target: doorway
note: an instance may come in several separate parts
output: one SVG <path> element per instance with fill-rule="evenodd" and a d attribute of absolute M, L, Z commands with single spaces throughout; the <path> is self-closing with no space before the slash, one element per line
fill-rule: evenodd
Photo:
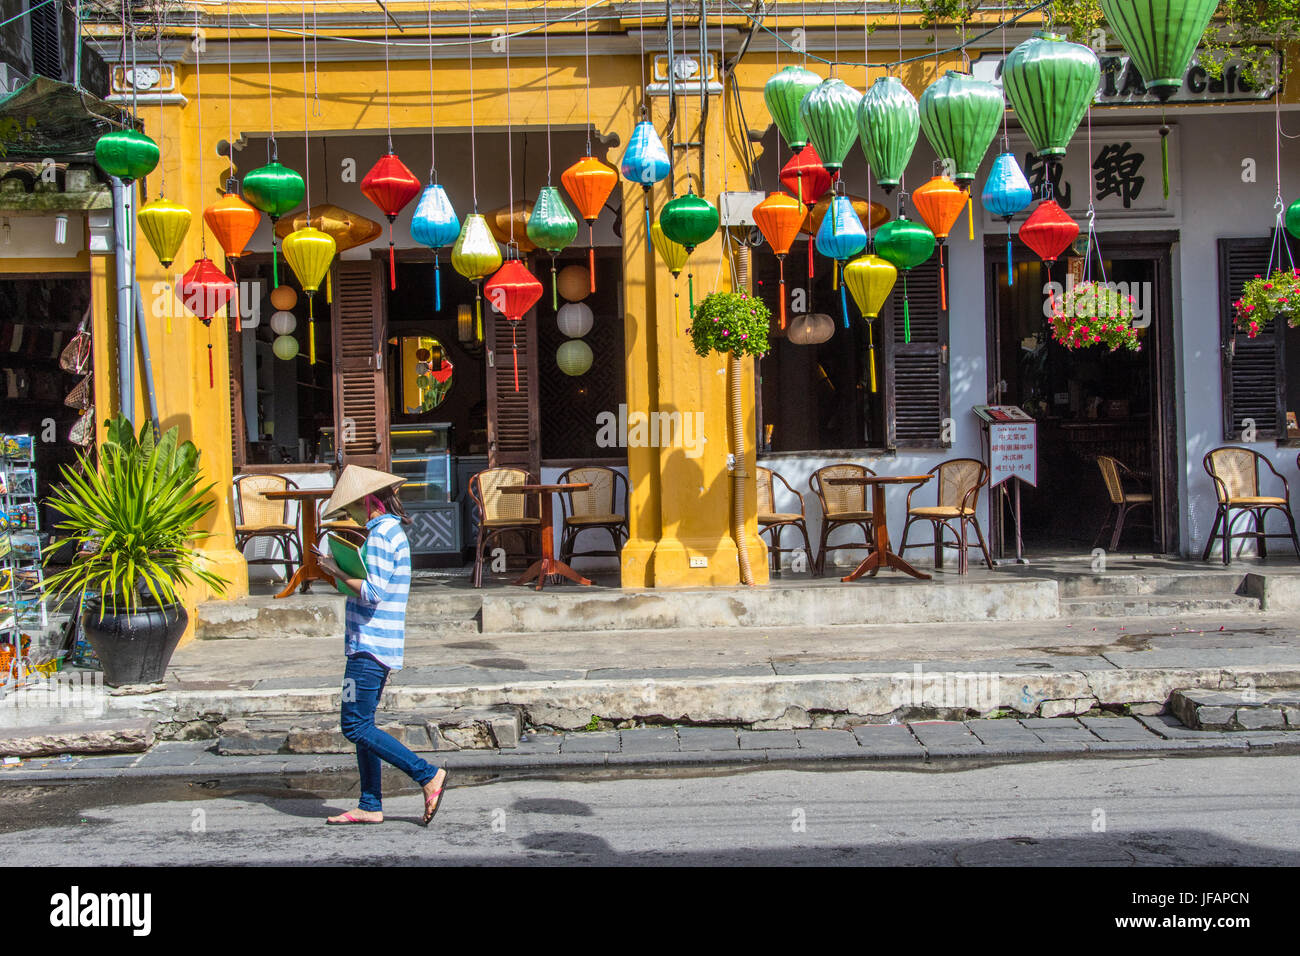
<path fill-rule="evenodd" d="M 1081 261 L 1062 258 L 1049 268 L 1024 246 L 1014 251 L 1015 284 L 1008 286 L 1005 240 L 990 239 L 986 248 L 990 404 L 1019 405 L 1038 422 L 1038 484 L 1021 488 L 1021 526 L 1027 555 L 1087 553 L 1095 543 L 1109 549 L 1112 534 L 1107 523 L 1114 511 L 1097 459 L 1108 455 L 1130 469 L 1124 488 L 1153 494 L 1154 506 L 1129 512 L 1118 548 L 1125 553 L 1169 553 L 1178 551 L 1177 487 L 1170 262 L 1175 233 L 1101 234 L 1106 279 L 1134 296 L 1137 317 L 1150 323 L 1141 334 L 1140 351 L 1108 351 L 1104 345 L 1070 351 L 1053 340 L 1045 311 L 1050 281 L 1062 288 L 1081 277 Z M 1010 508 L 995 509 L 991 530 L 995 548 L 1004 553 L 1015 548 Z"/>

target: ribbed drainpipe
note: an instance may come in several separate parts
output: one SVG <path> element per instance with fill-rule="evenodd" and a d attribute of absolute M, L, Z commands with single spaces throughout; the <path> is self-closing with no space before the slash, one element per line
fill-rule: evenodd
<path fill-rule="evenodd" d="M 745 484 L 747 479 L 742 394 L 742 360 L 734 353 L 728 353 L 728 371 L 732 443 L 735 465 L 732 473 L 733 495 L 732 533 L 737 548 L 740 575 L 743 585 L 754 585 L 754 580 L 745 535 Z M 748 292 L 751 266 L 750 246 L 744 242 L 732 246 L 733 262 L 736 290 Z"/>

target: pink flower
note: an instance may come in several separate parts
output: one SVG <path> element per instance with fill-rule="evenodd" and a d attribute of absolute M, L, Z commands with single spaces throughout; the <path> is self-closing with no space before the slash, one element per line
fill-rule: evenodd
<path fill-rule="evenodd" d="M 1274 288 L 1273 284 L 1271 283 L 1267 283 L 1263 285 L 1263 288 L 1266 289 L 1270 290 Z"/>
<path fill-rule="evenodd" d="M 1249 305 L 1245 306 L 1245 311 L 1250 312 L 1248 311 L 1253 311 L 1256 307 L 1253 305 Z"/>

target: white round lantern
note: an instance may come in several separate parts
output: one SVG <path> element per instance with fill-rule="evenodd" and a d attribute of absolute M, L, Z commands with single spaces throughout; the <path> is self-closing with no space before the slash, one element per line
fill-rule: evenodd
<path fill-rule="evenodd" d="M 586 335 L 592 328 L 594 323 L 594 318 L 591 308 L 582 302 L 570 302 L 561 306 L 557 314 L 557 324 L 560 331 L 569 338 L 579 338 Z"/>
<path fill-rule="evenodd" d="M 584 374 L 591 368 L 594 358 L 591 348 L 583 341 L 579 339 L 573 339 L 560 345 L 556 353 L 556 364 L 564 374 L 571 376 L 579 376 Z"/>
<path fill-rule="evenodd" d="M 285 311 L 275 311 L 271 317 L 270 322 L 271 329 L 278 336 L 283 336 L 291 334 L 296 328 L 296 318 L 291 312 Z"/>
<path fill-rule="evenodd" d="M 287 361 L 296 357 L 299 351 L 299 342 L 291 335 L 285 334 L 278 337 L 272 342 L 272 349 L 274 353 L 279 359 Z"/>

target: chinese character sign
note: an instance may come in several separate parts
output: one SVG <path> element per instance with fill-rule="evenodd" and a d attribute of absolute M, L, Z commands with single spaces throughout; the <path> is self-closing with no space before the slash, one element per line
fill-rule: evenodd
<path fill-rule="evenodd" d="M 1033 486 L 1037 484 L 1036 422 L 1015 422 L 1011 423 L 990 423 L 989 428 L 990 452 L 990 487 L 996 486 L 1012 477 L 1018 478 Z"/>

